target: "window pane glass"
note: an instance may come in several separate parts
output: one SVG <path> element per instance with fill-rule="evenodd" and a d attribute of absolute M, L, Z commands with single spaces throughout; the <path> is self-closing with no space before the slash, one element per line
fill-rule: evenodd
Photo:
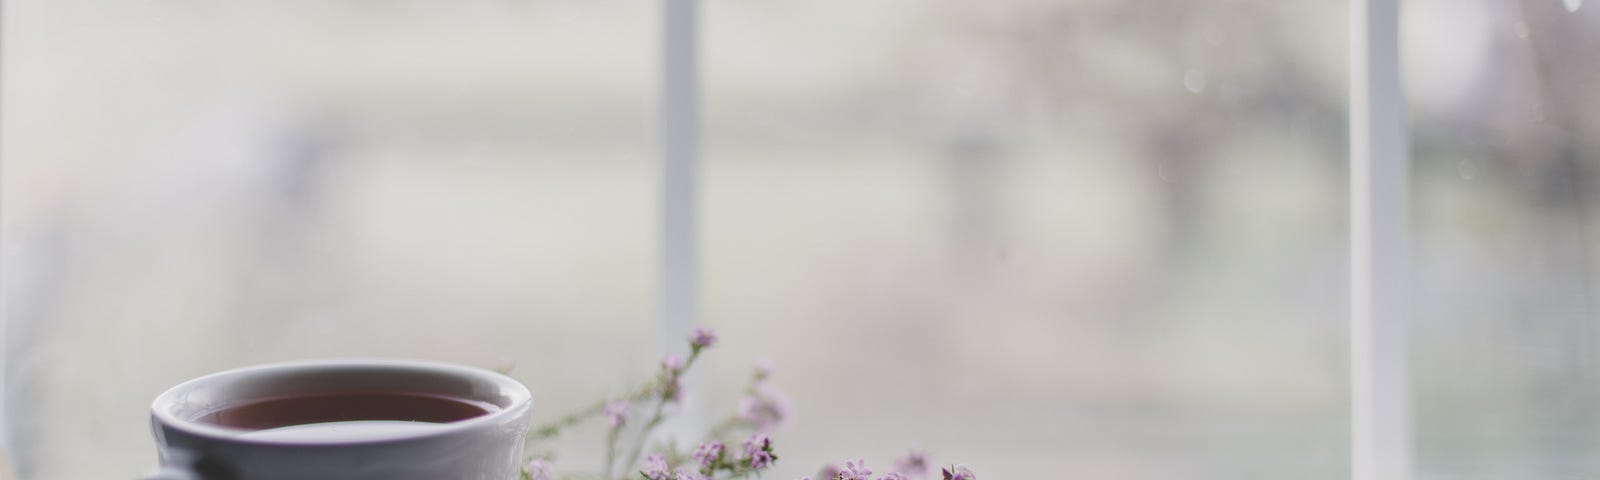
<path fill-rule="evenodd" d="M 1336 479 L 1348 475 L 1346 358 L 1346 1 L 982 1 L 707 0 L 704 14 L 707 115 L 704 209 L 706 312 L 737 358 L 773 357 L 794 400 L 799 418 L 779 438 L 786 452 L 775 478 L 811 476 L 820 464 L 861 455 L 881 466 L 910 447 L 926 448 L 936 462 L 971 462 L 985 478 Z"/>
<path fill-rule="evenodd" d="M 1567 479 L 1600 476 L 1600 461 L 1592 453 L 1600 448 L 1600 370 L 1595 323 L 1596 215 L 1600 151 L 1591 139 L 1600 137 L 1600 96 L 1592 91 L 1600 72 L 1600 8 L 1577 1 L 1474 0 L 1464 1 L 1417 0 L 1404 2 L 1404 65 L 1412 122 L 1416 329 L 1413 340 L 1419 478 L 1429 479 Z"/>
<path fill-rule="evenodd" d="M 206 372 L 260 362 L 306 357 L 403 356 L 489 366 L 516 364 L 516 376 L 534 386 L 542 413 L 570 409 L 647 371 L 654 358 L 654 115 L 656 9 L 648 2 L 593 0 L 457 1 L 241 1 L 222 4 L 168 0 L 109 2 L 5 1 L 3 135 L 7 387 L 5 406 L 23 479 L 131 478 L 156 463 L 144 411 L 163 388 Z M 599 453 L 576 449 L 568 455 L 576 462 Z"/>

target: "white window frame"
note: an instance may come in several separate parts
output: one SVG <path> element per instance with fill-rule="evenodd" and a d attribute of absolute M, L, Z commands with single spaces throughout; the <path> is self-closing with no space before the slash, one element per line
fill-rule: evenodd
<path fill-rule="evenodd" d="M 659 108 L 659 206 L 657 311 L 660 349 L 665 352 L 676 351 L 699 322 L 699 289 L 698 214 L 700 133 L 701 129 L 700 106 L 698 0 L 661 0 L 661 14 Z M 693 438 L 693 429 L 704 426 L 707 415 L 704 402 L 690 402 L 680 415 L 684 420 L 680 423 L 668 425 L 665 431 L 681 442 Z M 697 381 L 686 386 L 686 394 L 693 397 L 700 393 Z"/>
<path fill-rule="evenodd" d="M 698 0 L 663 0 L 661 24 L 659 126 L 660 179 L 658 281 L 658 317 L 665 347 L 677 347 L 676 343 L 687 336 L 697 322 L 699 293 L 698 260 L 698 195 L 700 120 L 698 64 Z"/>
<path fill-rule="evenodd" d="M 1349 69 L 1350 225 L 1350 360 L 1351 475 L 1353 480 L 1405 480 L 1412 477 L 1412 427 L 1408 353 L 1409 290 L 1411 285 L 1409 241 L 1409 152 L 1404 97 L 1401 85 L 1399 30 L 1399 0 L 1351 0 Z"/>
<path fill-rule="evenodd" d="M 1408 135 L 1400 73 L 1399 0 L 1350 0 L 1349 183 L 1350 232 L 1349 299 L 1351 480 L 1406 480 L 1412 477 L 1412 430 L 1407 337 L 1408 293 L 1410 285 Z M 697 199 L 700 129 L 697 27 L 698 0 L 662 0 L 661 169 L 659 315 L 665 342 L 682 338 L 696 322 L 699 290 L 697 238 Z"/>
<path fill-rule="evenodd" d="M 1412 433 L 1407 354 L 1407 293 L 1410 287 L 1408 171 L 1408 143 L 1403 94 L 1400 83 L 1399 0 L 1350 0 L 1350 262 L 1351 476 L 1353 480 L 1406 480 L 1412 477 Z M 697 322 L 699 293 L 698 244 L 698 188 L 700 141 L 700 89 L 698 73 L 698 0 L 662 0 L 660 112 L 660 189 L 659 316 L 664 342 L 683 339 Z"/>

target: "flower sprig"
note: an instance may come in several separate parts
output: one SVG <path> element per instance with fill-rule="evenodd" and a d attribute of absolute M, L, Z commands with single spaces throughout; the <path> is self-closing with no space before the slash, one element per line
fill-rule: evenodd
<path fill-rule="evenodd" d="M 655 430 L 668 417 L 669 407 L 683 402 L 683 378 L 704 352 L 716 345 L 718 338 L 713 330 L 701 327 L 696 329 L 688 340 L 689 352 L 685 358 L 671 353 L 662 358 L 657 374 L 648 382 L 622 395 L 600 401 L 532 430 L 529 437 L 536 442 L 558 438 L 565 430 L 592 418 L 603 418 L 607 426 L 604 462 L 599 479 L 610 480 L 618 478 L 612 472 L 633 470 Z M 709 468 L 704 464 L 698 469 L 680 469 L 676 474 L 669 474 L 668 460 L 687 458 L 668 445 L 666 454 L 658 453 L 645 458 L 644 470 L 638 472 L 646 478 L 654 480 L 711 480 L 720 474 L 732 478 L 743 477 L 768 467 L 776 458 L 771 449 L 771 441 L 767 438 L 756 450 L 749 450 L 757 459 L 742 466 L 732 463 L 732 459 L 723 460 L 720 453 Z M 535 458 L 525 467 L 522 476 L 523 480 L 553 480 L 553 469 L 547 458 Z M 624 448 L 621 441 L 632 422 L 635 407 L 641 405 L 650 410 L 632 437 L 632 443 Z"/>
<path fill-rule="evenodd" d="M 709 438 L 726 440 L 731 433 L 741 430 L 753 432 L 771 432 L 787 424 L 792 417 L 792 408 L 788 397 L 770 380 L 776 368 L 769 361 L 762 359 L 757 361 L 752 376 L 743 391 L 744 397 L 740 399 L 737 412 L 714 425 L 707 434 Z"/>
<path fill-rule="evenodd" d="M 692 452 L 681 451 L 671 442 L 660 445 L 639 464 L 640 456 L 654 431 L 671 412 L 667 407 L 683 403 L 683 379 L 705 350 L 713 347 L 718 341 L 717 333 L 707 328 L 697 328 L 688 340 L 689 352 L 685 358 L 671 353 L 661 359 L 660 368 L 651 380 L 621 395 L 605 399 L 532 430 L 529 436 L 534 443 L 556 439 L 569 428 L 595 418 L 604 418 L 606 428 L 605 460 L 600 475 L 564 475 L 562 480 L 717 480 L 740 479 L 757 475 L 773 466 L 778 459 L 769 433 L 790 420 L 792 416 L 788 399 L 769 381 L 774 371 L 768 362 L 759 362 L 741 400 L 738 412 L 715 425 Z M 914 451 L 895 463 L 895 469 L 875 479 L 863 460 L 846 461 L 844 469 L 829 464 L 816 476 L 818 480 L 929 480 L 930 464 L 921 452 Z M 521 475 L 521 480 L 557 480 L 551 451 L 530 458 Z M 971 471 L 962 464 L 941 469 L 942 480 L 977 480 Z M 728 446 L 729 436 L 737 431 L 750 433 L 735 449 Z M 650 411 L 642 423 L 631 423 L 638 406 Z M 620 444 L 629 426 L 638 426 L 625 450 Z M 614 476 L 617 471 L 638 473 Z"/>
<path fill-rule="evenodd" d="M 914 450 L 906 456 L 896 461 L 894 469 L 876 478 L 878 480 L 921 480 L 926 479 L 930 468 L 926 456 L 920 451 Z M 815 477 L 819 480 L 873 480 L 872 471 L 862 459 L 845 461 L 843 469 L 834 464 L 825 465 Z M 954 465 L 941 469 L 942 480 L 977 480 L 975 476 L 966 465 Z M 810 480 L 814 477 L 803 477 L 799 480 Z"/>
<path fill-rule="evenodd" d="M 716 343 L 717 337 L 714 331 L 708 328 L 702 327 L 696 329 L 689 340 L 690 352 L 686 360 L 679 360 L 677 356 L 669 353 L 661 362 L 661 369 L 657 376 L 657 395 L 653 412 L 641 430 L 624 465 L 629 466 L 636 464 L 650 435 L 665 419 L 665 407 L 670 404 L 679 404 L 682 400 L 682 385 L 681 380 L 687 370 L 692 367 L 703 351 L 711 347 Z M 610 478 L 608 460 L 606 479 Z"/>
<path fill-rule="evenodd" d="M 530 431 L 529 437 L 536 440 L 553 439 L 560 436 L 566 429 L 577 425 L 586 420 L 605 413 L 609 419 L 612 415 L 608 408 L 620 404 L 624 409 L 631 404 L 648 401 L 655 398 L 670 397 L 677 401 L 681 386 L 676 382 L 692 364 L 702 350 L 712 347 L 718 338 L 713 330 L 702 327 L 697 328 L 690 340 L 691 354 L 688 361 L 676 360 L 676 356 L 669 354 L 663 361 L 663 372 L 650 382 L 641 385 L 620 396 L 600 400 L 584 408 L 559 418 L 555 421 L 536 427 Z"/>

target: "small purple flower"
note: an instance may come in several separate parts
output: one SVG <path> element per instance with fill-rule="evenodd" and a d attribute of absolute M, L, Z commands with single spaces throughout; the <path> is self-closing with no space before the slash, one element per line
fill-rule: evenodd
<path fill-rule="evenodd" d="M 553 466 L 550 462 L 540 459 L 536 459 L 528 462 L 524 468 L 531 480 L 553 480 Z"/>
<path fill-rule="evenodd" d="M 955 467 L 942 469 L 943 479 L 946 480 L 976 480 L 976 476 L 964 465 L 956 465 Z"/>
<path fill-rule="evenodd" d="M 889 472 L 878 479 L 881 480 L 910 480 L 905 475 L 899 472 Z"/>
<path fill-rule="evenodd" d="M 662 400 L 669 403 L 681 404 L 683 399 L 683 390 L 681 381 L 684 365 L 683 359 L 675 354 L 668 354 L 661 361 L 664 374 L 661 395 Z"/>
<path fill-rule="evenodd" d="M 758 451 L 751 455 L 749 459 L 750 467 L 754 469 L 760 469 L 765 468 L 773 463 L 773 458 L 770 453 L 763 451 Z"/>
<path fill-rule="evenodd" d="M 930 468 L 930 465 L 925 454 L 919 450 L 913 450 L 904 457 L 896 461 L 895 466 L 896 471 L 906 474 L 909 478 L 921 479 L 926 477 Z"/>
<path fill-rule="evenodd" d="M 760 469 L 770 465 L 774 459 L 771 453 L 771 441 L 769 436 L 759 432 L 754 434 L 742 443 L 744 450 L 745 456 L 748 460 L 751 468 Z"/>
<path fill-rule="evenodd" d="M 680 467 L 677 471 L 674 480 L 710 480 L 709 477 L 703 475 L 698 472 L 691 471 Z"/>
<path fill-rule="evenodd" d="M 859 459 L 852 461 L 847 461 L 844 469 L 839 474 L 839 478 L 843 480 L 870 480 L 872 472 L 865 464 L 864 460 Z"/>
<path fill-rule="evenodd" d="M 721 442 L 713 441 L 703 443 L 694 451 L 693 457 L 699 460 L 702 467 L 709 467 L 722 457 L 725 447 Z"/>
<path fill-rule="evenodd" d="M 834 480 L 839 477 L 842 472 L 842 470 L 835 464 L 830 463 L 823 466 L 819 471 L 817 477 L 824 480 Z"/>
<path fill-rule="evenodd" d="M 626 421 L 629 415 L 628 409 L 630 404 L 625 400 L 618 400 L 609 404 L 603 409 L 602 414 L 613 428 L 621 427 Z"/>
<path fill-rule="evenodd" d="M 752 435 L 741 443 L 747 457 L 758 451 L 769 451 L 771 446 L 771 441 L 769 436 L 764 433 L 757 433 Z"/>
<path fill-rule="evenodd" d="M 695 348 L 705 348 L 713 346 L 717 340 L 717 334 L 712 330 L 705 327 L 700 327 L 695 330 L 690 344 Z"/>
<path fill-rule="evenodd" d="M 770 431 L 785 424 L 790 416 L 791 409 L 789 399 L 782 392 L 767 384 L 763 383 L 758 385 L 753 393 L 740 401 L 739 410 L 740 417 L 754 425 L 755 429 L 763 432 Z"/>
<path fill-rule="evenodd" d="M 646 477 L 652 480 L 673 480 L 669 472 L 664 456 L 657 454 L 651 454 L 646 457 L 645 468 L 641 473 Z"/>

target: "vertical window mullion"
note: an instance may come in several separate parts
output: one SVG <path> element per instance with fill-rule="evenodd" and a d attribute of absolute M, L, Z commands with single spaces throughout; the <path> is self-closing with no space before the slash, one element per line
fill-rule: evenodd
<path fill-rule="evenodd" d="M 697 176 L 699 128 L 696 28 L 697 0 L 663 0 L 660 102 L 660 189 L 659 314 L 664 333 L 673 341 L 685 338 L 694 324 L 697 313 L 698 277 L 697 238 Z"/>
<path fill-rule="evenodd" d="M 658 316 L 662 347 L 666 351 L 676 351 L 697 322 L 699 285 L 697 226 L 698 212 L 698 162 L 700 134 L 698 68 L 698 0 L 663 0 L 661 4 L 660 70 L 659 103 L 660 158 Z M 691 424 L 704 417 L 693 404 L 684 414 Z"/>
<path fill-rule="evenodd" d="M 1351 0 L 1350 101 L 1350 202 L 1351 226 L 1350 331 L 1352 480 L 1403 480 L 1412 477 L 1411 422 L 1408 370 L 1407 291 L 1410 286 L 1410 261 L 1408 249 L 1408 154 L 1404 101 L 1401 89 L 1398 0 Z"/>

